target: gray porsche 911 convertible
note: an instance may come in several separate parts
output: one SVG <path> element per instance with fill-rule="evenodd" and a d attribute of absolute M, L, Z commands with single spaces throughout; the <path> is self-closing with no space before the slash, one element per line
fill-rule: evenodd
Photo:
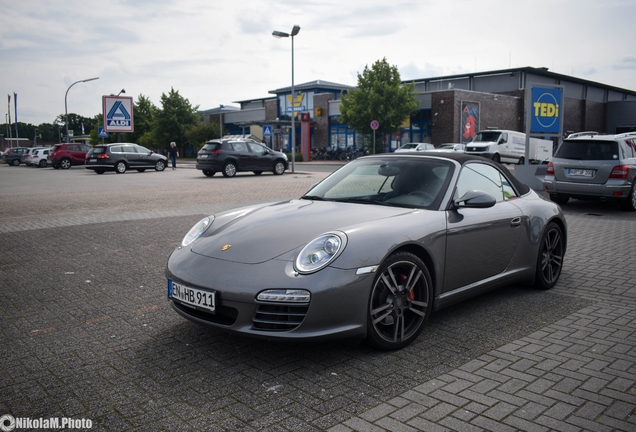
<path fill-rule="evenodd" d="M 165 273 L 168 280 L 168 300 L 175 311 L 190 320 L 245 335 L 274 339 L 297 340 L 320 340 L 342 338 L 361 338 L 377 348 L 389 350 L 405 347 L 418 336 L 431 312 L 498 287 L 514 284 L 534 285 L 541 290 L 555 286 L 561 273 L 566 247 L 567 225 L 561 209 L 516 180 L 504 166 L 472 155 L 418 152 L 367 156 L 350 162 L 296 199 L 241 208 L 206 217 L 193 227 L 169 257 Z"/>

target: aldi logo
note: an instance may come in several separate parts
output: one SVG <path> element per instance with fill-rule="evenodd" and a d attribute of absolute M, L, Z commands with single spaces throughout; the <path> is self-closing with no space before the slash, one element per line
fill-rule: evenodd
<path fill-rule="evenodd" d="M 103 106 L 104 128 L 105 132 L 134 132 L 133 109 L 133 102 L 132 97 L 107 96 L 103 96 Z"/>

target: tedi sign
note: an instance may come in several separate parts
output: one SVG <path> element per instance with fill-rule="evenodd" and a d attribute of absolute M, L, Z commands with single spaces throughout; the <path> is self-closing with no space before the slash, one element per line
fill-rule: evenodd
<path fill-rule="evenodd" d="M 562 105 L 562 89 L 558 88 L 547 88 L 533 87 L 532 91 L 530 112 L 531 110 L 531 133 L 548 134 L 557 134 L 561 129 L 562 116 L 563 112 Z"/>
<path fill-rule="evenodd" d="M 103 96 L 103 107 L 104 129 L 107 132 L 134 132 L 133 106 L 133 97 L 107 96 Z"/>

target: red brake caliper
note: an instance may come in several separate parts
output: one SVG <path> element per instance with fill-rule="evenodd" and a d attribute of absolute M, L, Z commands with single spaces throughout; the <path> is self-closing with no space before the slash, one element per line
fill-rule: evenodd
<path fill-rule="evenodd" d="M 408 299 L 411 301 L 413 301 L 415 296 L 414 294 L 414 290 L 411 289 L 407 294 Z M 406 281 L 407 277 L 405 274 L 401 274 L 400 276 L 401 280 L 401 282 L 403 285 Z"/>

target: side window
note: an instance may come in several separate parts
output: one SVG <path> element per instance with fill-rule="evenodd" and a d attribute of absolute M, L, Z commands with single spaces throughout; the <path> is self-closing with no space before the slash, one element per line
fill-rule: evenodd
<path fill-rule="evenodd" d="M 503 144 L 508 142 L 508 134 L 506 133 L 502 133 L 501 137 L 499 141 L 500 144 Z"/>
<path fill-rule="evenodd" d="M 506 179 L 502 176 L 498 170 L 490 166 L 478 163 L 470 163 L 463 167 L 457 183 L 457 198 L 461 197 L 467 192 L 471 190 L 480 190 L 490 194 L 499 202 L 516 197 L 514 190 Z"/>
<path fill-rule="evenodd" d="M 232 145 L 232 147 L 235 151 L 240 152 L 245 152 L 247 151 L 246 144 L 243 142 L 233 142 Z"/>
<path fill-rule="evenodd" d="M 111 148 L 111 153 L 121 153 L 122 151 L 122 147 L 120 146 L 114 146 L 112 147 Z"/>
<path fill-rule="evenodd" d="M 248 143 L 250 150 L 254 153 L 258 155 L 263 155 L 265 152 L 265 148 L 262 146 L 258 144 L 250 143 Z"/>
<path fill-rule="evenodd" d="M 79 146 L 77 145 L 69 145 L 67 148 L 67 150 L 72 151 L 77 151 L 79 150 Z"/>
<path fill-rule="evenodd" d="M 122 149 L 124 153 L 137 153 L 135 148 L 132 146 L 122 146 Z"/>

